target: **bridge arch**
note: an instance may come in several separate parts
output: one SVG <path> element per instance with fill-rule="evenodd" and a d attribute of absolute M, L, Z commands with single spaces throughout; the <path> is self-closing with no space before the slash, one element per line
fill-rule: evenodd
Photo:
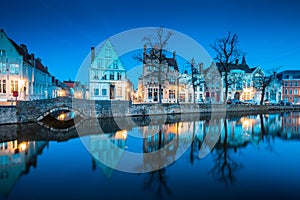
<path fill-rule="evenodd" d="M 74 112 L 75 114 L 75 116 L 79 116 L 84 118 L 84 114 L 76 109 L 73 108 L 68 106 L 57 106 L 59 107 L 55 107 L 48 110 L 41 115 L 36 118 L 36 121 L 40 121 L 46 117 L 47 116 L 55 112 L 60 111 L 65 111 Z"/>

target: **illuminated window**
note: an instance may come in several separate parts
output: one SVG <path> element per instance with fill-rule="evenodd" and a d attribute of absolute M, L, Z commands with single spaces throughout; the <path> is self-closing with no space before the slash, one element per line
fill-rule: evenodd
<path fill-rule="evenodd" d="M 6 93 L 6 80 L 0 80 L 0 93 Z"/>
<path fill-rule="evenodd" d="M 121 87 L 117 87 L 116 94 L 118 96 L 122 96 L 122 88 Z"/>
<path fill-rule="evenodd" d="M 18 91 L 18 80 L 11 80 L 11 85 L 10 89 L 12 90 L 10 90 L 12 94 L 14 90 L 15 91 Z"/>
<path fill-rule="evenodd" d="M 169 90 L 169 99 L 175 99 L 175 90 Z"/>

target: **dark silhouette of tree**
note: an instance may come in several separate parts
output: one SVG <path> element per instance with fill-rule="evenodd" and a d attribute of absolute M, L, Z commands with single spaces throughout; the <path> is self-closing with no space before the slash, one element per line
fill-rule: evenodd
<path fill-rule="evenodd" d="M 229 31 L 226 37 L 217 38 L 215 42 L 211 46 L 211 48 L 215 51 L 216 55 L 215 59 L 218 64 L 219 62 L 223 72 L 222 77 L 224 74 L 225 90 L 224 102 L 225 104 L 228 96 L 229 80 L 228 74 L 229 76 L 230 69 L 230 65 L 234 63 L 240 57 L 239 42 L 238 36 L 236 33 L 232 35 Z"/>
<path fill-rule="evenodd" d="M 260 101 L 260 105 L 263 105 L 263 103 L 265 95 L 266 89 L 272 82 L 274 80 L 277 78 L 277 72 L 279 68 L 282 68 L 280 67 L 276 67 L 278 68 L 273 68 L 271 71 L 270 75 L 268 76 L 260 77 L 258 81 L 258 85 L 256 85 L 256 88 L 257 90 L 262 92 L 261 98 Z"/>
<path fill-rule="evenodd" d="M 157 62 L 158 68 L 158 82 L 159 90 L 158 88 L 159 98 L 159 103 L 163 102 L 162 101 L 162 96 L 161 92 L 162 86 L 162 67 L 164 63 L 165 59 L 165 53 L 168 42 L 174 33 L 171 31 L 165 32 L 167 31 L 163 28 L 158 28 L 155 34 L 146 36 L 141 40 L 145 42 L 145 48 L 149 47 L 150 49 L 150 55 L 152 64 L 156 64 L 154 63 Z M 137 61 L 144 62 L 145 60 L 145 55 L 136 55 L 132 57 Z"/>
<path fill-rule="evenodd" d="M 224 126 L 225 134 L 223 144 L 222 143 L 221 138 L 220 136 L 219 143 L 219 148 L 216 146 L 214 150 L 217 152 L 217 156 L 215 161 L 215 165 L 210 171 L 210 172 L 216 179 L 217 180 L 223 182 L 227 185 L 233 185 L 236 179 L 234 175 L 234 172 L 240 169 L 243 165 L 239 164 L 232 159 L 230 157 L 228 153 L 229 150 L 227 146 L 228 133 L 227 128 L 227 121 L 228 120 L 224 119 Z"/>
<path fill-rule="evenodd" d="M 197 86 L 200 86 L 203 82 L 201 80 L 200 73 L 201 73 L 200 69 L 202 64 L 201 62 L 198 66 L 195 62 L 194 58 L 192 58 L 190 65 L 191 63 L 191 82 L 193 89 L 193 101 L 194 105 L 196 103 L 195 92 L 197 88 Z"/>

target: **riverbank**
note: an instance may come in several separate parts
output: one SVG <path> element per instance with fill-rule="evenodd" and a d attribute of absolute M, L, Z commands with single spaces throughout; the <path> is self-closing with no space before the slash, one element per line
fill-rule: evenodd
<path fill-rule="evenodd" d="M 229 113 L 242 113 L 246 114 L 249 113 L 253 114 L 258 113 L 267 113 L 273 111 L 300 111 L 300 105 L 286 106 L 277 106 L 255 105 L 234 105 L 212 104 L 132 104 L 121 102 L 120 105 L 116 103 L 112 104 L 112 103 L 105 106 L 101 105 L 101 109 L 97 107 L 96 114 L 92 115 L 93 117 L 85 115 L 81 116 L 86 119 L 93 118 L 106 118 L 125 117 L 144 116 L 163 115 L 186 114 L 199 114 L 210 113 L 219 115 L 221 112 L 223 116 Z M 40 120 L 39 118 L 35 118 L 27 119 L 25 115 L 23 116 L 24 111 L 29 111 L 23 106 L 0 106 L 0 124 L 11 124 L 27 122 L 36 122 Z"/>

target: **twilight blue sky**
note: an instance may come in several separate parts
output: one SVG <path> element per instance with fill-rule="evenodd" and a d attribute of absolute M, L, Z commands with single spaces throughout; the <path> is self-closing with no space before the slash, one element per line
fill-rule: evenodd
<path fill-rule="evenodd" d="M 0 22 L 0 28 L 4 29 L 8 36 L 18 43 L 25 43 L 30 51 L 42 59 L 44 65 L 48 66 L 51 73 L 61 80 L 74 79 L 81 64 L 90 51 L 90 46 L 96 46 L 107 38 L 129 29 L 144 27 L 165 27 L 185 34 L 192 38 L 202 45 L 213 58 L 213 52 L 209 47 L 217 37 L 225 36 L 228 31 L 239 34 L 240 47 L 246 54 L 246 58 L 250 67 L 261 66 L 264 70 L 279 66 L 284 66 L 280 69 L 300 69 L 299 53 L 300 49 L 300 3 L 296 0 L 279 1 L 275 0 L 194 0 L 153 0 L 149 1 L 131 0 L 76 0 L 24 0 L 1 1 Z"/>

